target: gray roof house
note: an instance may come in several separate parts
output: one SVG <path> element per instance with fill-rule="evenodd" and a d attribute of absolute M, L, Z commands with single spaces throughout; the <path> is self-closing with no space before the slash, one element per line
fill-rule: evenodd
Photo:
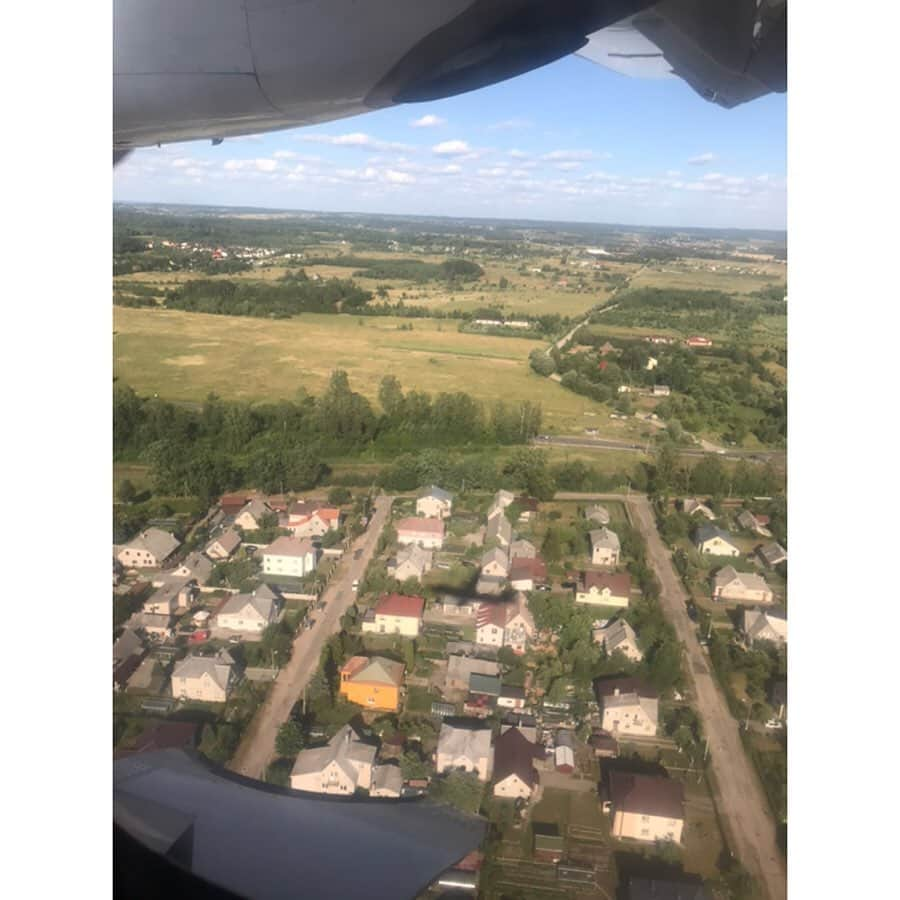
<path fill-rule="evenodd" d="M 377 748 L 362 741 L 351 725 L 344 725 L 325 746 L 301 751 L 298 755 L 290 776 L 291 787 L 295 789 L 331 794 L 353 794 L 357 788 L 370 789 L 372 782 L 372 770 Z"/>
<path fill-rule="evenodd" d="M 471 677 L 476 674 L 499 676 L 501 666 L 496 661 L 457 655 L 449 655 L 445 680 L 445 690 L 468 690 Z"/>
<path fill-rule="evenodd" d="M 688 515 L 700 514 L 704 516 L 709 520 L 713 520 L 716 518 L 715 514 L 709 507 L 697 498 L 685 498 L 682 502 L 682 512 Z"/>
<path fill-rule="evenodd" d="M 619 561 L 620 547 L 620 542 L 617 534 L 606 527 L 589 532 L 593 563 L 604 565 L 617 565 Z"/>
<path fill-rule="evenodd" d="M 224 702 L 232 686 L 234 661 L 226 650 L 220 650 L 215 656 L 209 657 L 190 655 L 176 664 L 172 674 L 172 693 L 175 698 L 193 699 L 210 702 Z"/>
<path fill-rule="evenodd" d="M 218 627 L 237 632 L 261 632 L 276 620 L 280 611 L 280 602 L 272 590 L 266 585 L 261 585 L 251 594 L 240 593 L 230 597 L 217 613 L 216 622 Z"/>
<path fill-rule="evenodd" d="M 187 555 L 179 568 L 174 571 L 175 575 L 194 579 L 198 584 L 202 585 L 206 583 L 215 565 L 205 556 L 198 552 L 194 551 Z"/>
<path fill-rule="evenodd" d="M 715 555 L 736 556 L 740 555 L 740 549 L 734 542 L 730 534 L 714 525 L 704 523 L 696 529 L 694 537 L 694 545 L 700 552 Z"/>
<path fill-rule="evenodd" d="M 490 778 L 493 767 L 493 749 L 491 745 L 492 728 L 478 728 L 458 727 L 444 722 L 441 727 L 436 754 L 436 769 L 439 774 L 452 769 L 462 768 L 466 771 L 475 771 L 483 782 Z"/>
<path fill-rule="evenodd" d="M 771 569 L 778 564 L 787 560 L 787 555 L 786 551 L 781 545 L 776 542 L 759 547 L 757 553 L 765 564 Z"/>
<path fill-rule="evenodd" d="M 152 527 L 142 532 L 122 547 L 117 555 L 119 562 L 127 568 L 144 567 L 159 567 L 179 547 L 181 542 L 172 534 L 157 528 Z"/>
<path fill-rule="evenodd" d="M 509 548 L 509 556 L 510 560 L 517 558 L 535 558 L 537 555 L 537 550 L 534 544 L 523 538 L 518 538 L 511 542 Z"/>
<path fill-rule="evenodd" d="M 485 535 L 485 543 L 495 541 L 499 546 L 508 547 L 512 539 L 512 527 L 503 510 L 498 510 L 494 515 L 489 518 Z"/>
<path fill-rule="evenodd" d="M 630 624 L 623 618 L 619 618 L 605 627 L 593 630 L 593 638 L 595 642 L 601 644 L 609 656 L 617 651 L 622 653 L 628 658 L 634 661 L 639 661 L 643 658 L 643 654 L 638 645 L 636 633 Z"/>
<path fill-rule="evenodd" d="M 508 575 L 509 567 L 509 557 L 507 551 L 499 547 L 495 547 L 488 550 L 482 555 L 481 562 L 481 570 L 484 575 L 496 575 L 504 577 Z"/>
<path fill-rule="evenodd" d="M 403 781 L 402 772 L 400 766 L 395 764 L 383 764 L 373 767 L 369 794 L 373 797 L 397 797 L 401 795 Z"/>
<path fill-rule="evenodd" d="M 114 642 L 113 649 L 113 662 L 114 666 L 133 655 L 140 654 L 143 650 L 143 643 L 138 635 L 132 630 L 126 627 L 118 639 Z"/>
<path fill-rule="evenodd" d="M 211 558 L 216 560 L 225 559 L 231 556 L 241 544 L 241 537 L 236 530 L 230 529 L 209 542 L 204 552 Z"/>
<path fill-rule="evenodd" d="M 786 614 L 782 608 L 771 608 L 766 610 L 752 609 L 744 609 L 743 614 L 741 628 L 748 645 L 752 646 L 755 641 L 769 641 L 776 644 L 786 644 L 788 639 L 788 627 Z"/>

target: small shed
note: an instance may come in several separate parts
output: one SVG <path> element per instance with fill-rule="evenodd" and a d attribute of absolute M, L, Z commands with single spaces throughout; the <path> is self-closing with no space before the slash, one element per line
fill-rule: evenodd
<path fill-rule="evenodd" d="M 554 752 L 554 766 L 556 771 L 563 774 L 572 774 L 575 769 L 575 760 L 573 748 L 567 746 L 559 745 Z"/>

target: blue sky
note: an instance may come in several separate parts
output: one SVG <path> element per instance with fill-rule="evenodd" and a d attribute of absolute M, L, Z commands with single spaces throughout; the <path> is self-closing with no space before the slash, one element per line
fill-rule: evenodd
<path fill-rule="evenodd" d="M 175 202 L 334 211 L 525 218 L 650 225 L 767 228 L 786 227 L 786 97 L 773 94 L 728 111 L 703 100 L 679 79 L 647 80 L 627 78 L 580 58 L 570 57 L 516 79 L 444 101 L 396 107 L 321 125 L 226 141 L 217 147 L 202 141 L 138 150 L 114 170 L 114 193 L 116 201 Z"/>

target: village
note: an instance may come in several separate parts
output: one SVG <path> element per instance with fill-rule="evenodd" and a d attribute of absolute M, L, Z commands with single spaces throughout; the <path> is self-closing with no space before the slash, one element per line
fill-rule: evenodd
<path fill-rule="evenodd" d="M 128 613 L 117 617 L 113 674 L 116 708 L 121 715 L 115 755 L 172 747 L 200 751 L 221 765 L 240 752 L 269 688 L 290 657 L 297 637 L 308 634 L 323 658 L 286 724 L 282 722 L 267 779 L 293 790 L 346 797 L 405 798 L 425 795 L 490 817 L 500 841 L 465 859 L 441 879 L 473 894 L 485 880 L 508 887 L 535 882 L 570 897 L 587 885 L 614 891 L 624 857 L 678 862 L 698 886 L 713 877 L 722 842 L 704 769 L 705 748 L 678 663 L 667 663 L 658 605 L 642 591 L 641 558 L 625 504 L 618 500 L 544 502 L 506 490 L 454 494 L 429 484 L 413 494 L 396 496 L 368 563 L 352 542 L 369 528 L 374 497 L 337 490 L 321 498 L 241 493 L 226 495 L 180 538 L 160 521 L 113 550 L 114 601 Z M 738 649 L 786 646 L 785 582 L 779 573 L 787 553 L 772 539 L 766 515 L 732 507 L 717 514 L 704 498 L 683 498 L 672 504 L 671 515 L 689 524 L 673 555 L 692 553 L 695 584 L 687 610 L 705 648 L 714 634 Z M 786 726 L 784 680 L 773 682 L 748 721 L 763 737 Z M 342 609 L 338 635 L 315 632 L 329 587 Z M 341 563 L 365 563 L 363 577 L 350 580 Z"/>

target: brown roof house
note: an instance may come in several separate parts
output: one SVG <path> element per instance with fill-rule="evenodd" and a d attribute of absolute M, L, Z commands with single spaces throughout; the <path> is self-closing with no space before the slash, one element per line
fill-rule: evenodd
<path fill-rule="evenodd" d="M 210 542 L 204 551 L 209 558 L 217 561 L 227 559 L 237 550 L 241 543 L 241 537 L 239 533 L 233 529 L 225 532 Z"/>
<path fill-rule="evenodd" d="M 443 520 L 435 518 L 411 517 L 399 520 L 396 524 L 397 542 L 402 545 L 414 544 L 427 549 L 442 549 L 445 531 Z"/>
<path fill-rule="evenodd" d="M 629 604 L 632 584 L 630 575 L 626 573 L 604 573 L 589 571 L 583 573 L 577 586 L 575 598 L 576 603 L 604 606 L 627 608 Z"/>
<path fill-rule="evenodd" d="M 536 760 L 543 761 L 546 754 L 543 746 L 530 741 L 516 728 L 511 728 L 498 737 L 494 744 L 494 781 L 493 794 L 497 797 L 535 799 L 539 799 L 539 777 L 534 765 Z"/>
<path fill-rule="evenodd" d="M 612 815 L 611 837 L 648 842 L 665 841 L 680 843 L 684 824 L 684 792 L 681 784 L 668 778 L 627 772 L 613 771 L 609 775 L 608 810 Z"/>

